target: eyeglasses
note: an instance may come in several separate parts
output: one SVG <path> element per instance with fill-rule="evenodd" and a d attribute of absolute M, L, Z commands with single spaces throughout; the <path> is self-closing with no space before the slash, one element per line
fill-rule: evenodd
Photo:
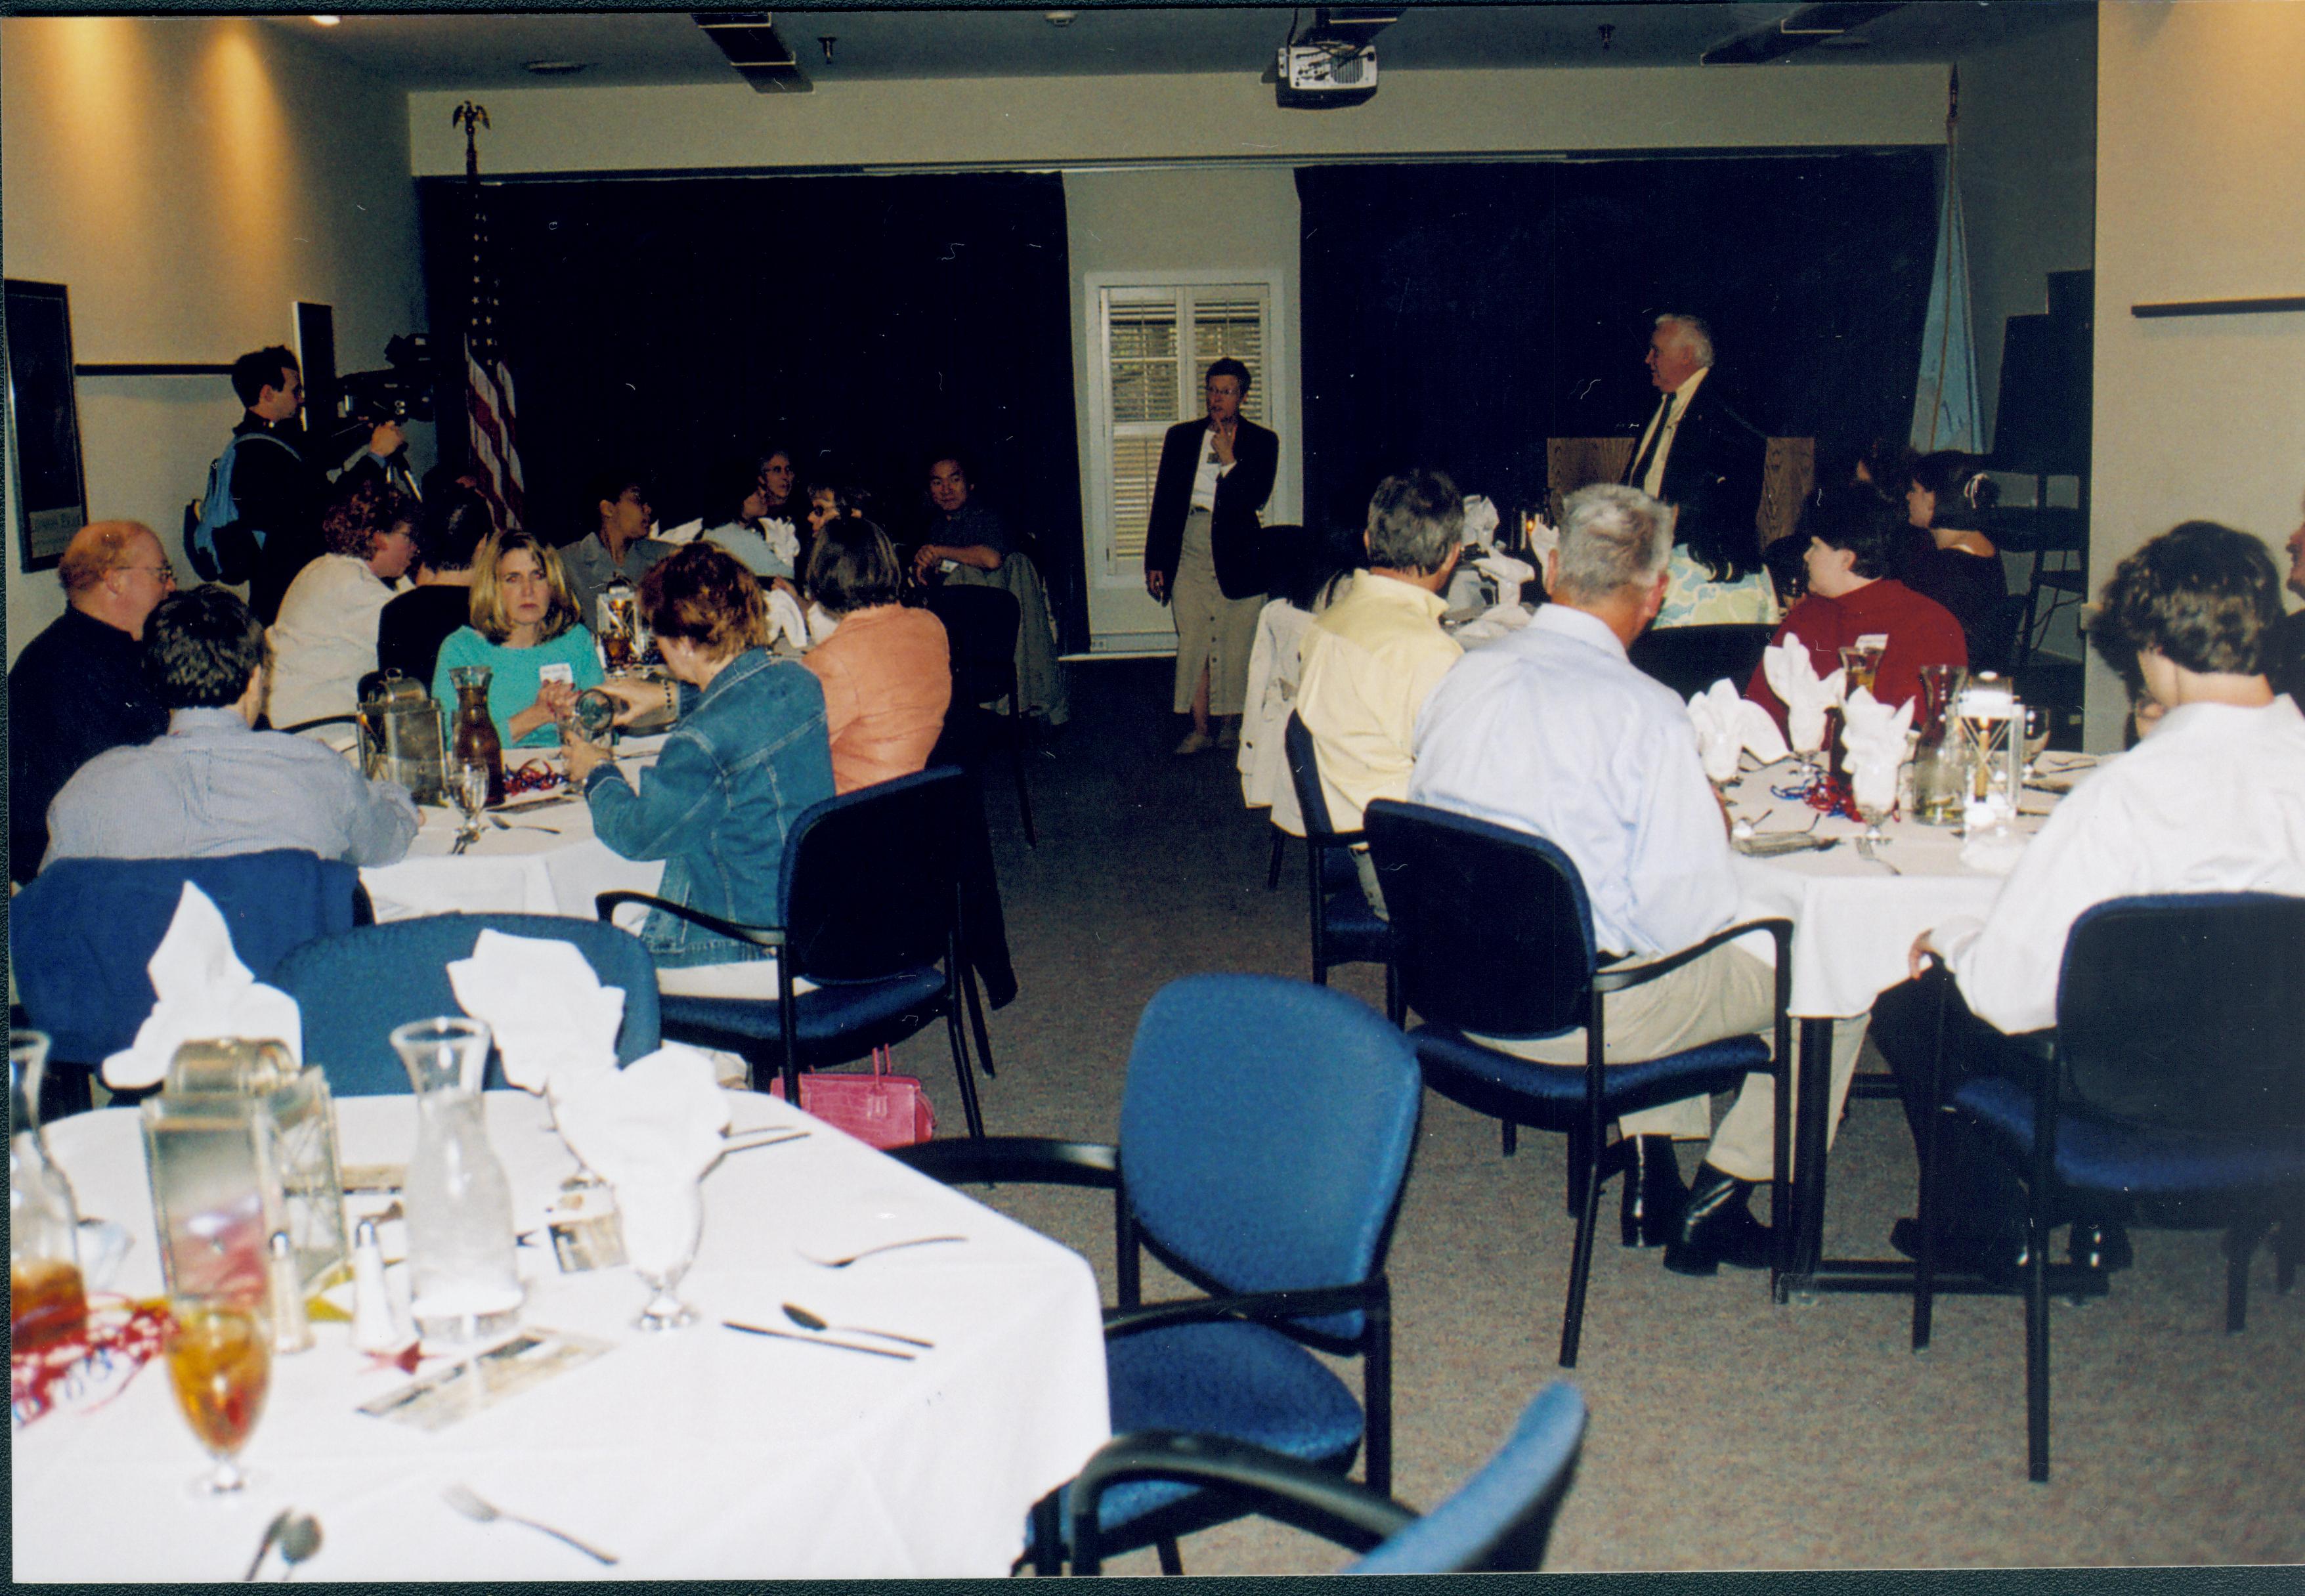
<path fill-rule="evenodd" d="M 176 575 L 172 566 L 121 565 L 109 569 L 120 572 L 140 572 L 149 573 L 164 585 L 176 586 Z"/>

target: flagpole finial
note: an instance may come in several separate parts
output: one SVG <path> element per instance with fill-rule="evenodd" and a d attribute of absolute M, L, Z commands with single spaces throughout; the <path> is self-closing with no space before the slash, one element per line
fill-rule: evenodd
<path fill-rule="evenodd" d="M 468 178 L 478 178 L 477 138 L 478 129 L 490 126 L 488 112 L 484 106 L 468 99 L 454 109 L 451 115 L 452 125 L 463 127 L 466 140 L 466 174 Z"/>

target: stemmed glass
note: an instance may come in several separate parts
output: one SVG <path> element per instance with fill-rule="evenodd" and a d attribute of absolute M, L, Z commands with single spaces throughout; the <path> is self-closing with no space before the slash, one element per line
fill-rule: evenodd
<path fill-rule="evenodd" d="M 2049 709 L 2043 705 L 2025 705 L 2022 731 L 2024 763 L 2023 777 L 2029 782 L 2034 777 L 2036 761 L 2045 750 L 2051 735 L 2052 717 Z"/>
<path fill-rule="evenodd" d="M 171 1304 L 172 1324 L 164 1341 L 171 1384 L 187 1422 L 216 1466 L 193 1482 L 196 1493 L 221 1496 L 244 1489 L 249 1478 L 234 1461 L 262 1413 L 270 1384 L 271 1335 L 265 1317 L 250 1307 L 220 1298 L 181 1298 Z"/>
<path fill-rule="evenodd" d="M 479 839 L 481 834 L 480 820 L 487 802 L 489 782 L 488 766 L 474 760 L 458 767 L 451 785 L 451 796 L 464 822 L 459 831 L 459 851 Z"/>
<path fill-rule="evenodd" d="M 617 1194 L 627 1259 L 651 1291 L 651 1297 L 634 1323 L 642 1331 L 669 1330 L 696 1323 L 699 1314 L 677 1297 L 677 1286 L 693 1263 L 700 1240 L 702 1218 L 700 1182 L 692 1176 L 655 1181 L 617 1183 Z"/>

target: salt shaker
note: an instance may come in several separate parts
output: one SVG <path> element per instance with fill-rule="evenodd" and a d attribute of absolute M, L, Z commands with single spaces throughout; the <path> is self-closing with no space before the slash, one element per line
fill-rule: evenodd
<path fill-rule="evenodd" d="M 394 1351 L 407 1342 L 407 1335 L 398 1323 L 387 1291 L 383 1256 L 374 1218 L 361 1218 L 356 1227 L 353 1262 L 355 1294 L 354 1346 L 361 1351 L 378 1353 Z"/>
<path fill-rule="evenodd" d="M 306 1313 L 299 1268 L 291 1237 L 285 1230 L 273 1232 L 268 1241 L 268 1258 L 270 1314 L 273 1331 L 273 1349 L 276 1354 L 293 1354 L 311 1348 L 315 1343 Z"/>

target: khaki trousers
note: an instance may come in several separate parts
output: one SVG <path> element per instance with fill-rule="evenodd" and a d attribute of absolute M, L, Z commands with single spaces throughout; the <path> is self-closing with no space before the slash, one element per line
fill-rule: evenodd
<path fill-rule="evenodd" d="M 1259 592 L 1240 599 L 1225 598 L 1214 570 L 1210 513 L 1195 508 L 1187 518 L 1170 599 L 1178 637 L 1173 707 L 1177 713 L 1189 712 L 1204 664 L 1210 675 L 1209 713 L 1221 717 L 1237 716 L 1243 712 L 1252 649 L 1266 596 Z"/>
<path fill-rule="evenodd" d="M 1604 1064 L 1639 1062 L 1742 1034 L 1756 1034 L 1773 1047 L 1774 972 L 1770 964 L 1731 944 L 1645 985 L 1606 998 Z M 1750 1074 L 1713 1139 L 1705 1161 L 1724 1173 L 1748 1181 L 1768 1181 L 1773 1169 L 1773 1080 L 1768 1075 Z M 1625 1115 L 1619 1121 L 1620 1134 L 1703 1139 L 1709 1129 L 1710 1099 L 1699 1096 Z M 1837 1022 L 1832 1060 L 1832 1097 L 1827 1120 L 1829 1145 L 1866 1031 L 1866 1016 Z M 1581 1030 L 1561 1037 L 1526 1041 L 1476 1038 L 1505 1052 L 1548 1063 L 1583 1064 L 1586 1036 Z"/>

